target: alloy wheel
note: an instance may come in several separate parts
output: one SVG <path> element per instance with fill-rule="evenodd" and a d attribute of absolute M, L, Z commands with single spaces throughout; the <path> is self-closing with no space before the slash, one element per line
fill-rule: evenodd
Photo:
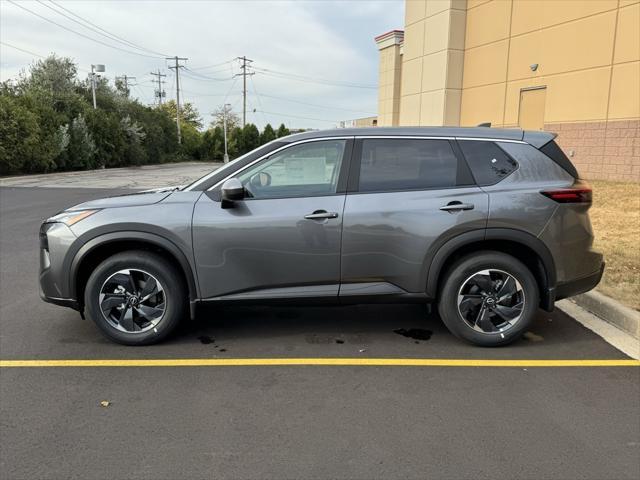
<path fill-rule="evenodd" d="M 486 269 L 471 275 L 462 285 L 459 291 L 457 304 L 459 313 L 469 327 L 481 333 L 504 333 L 515 325 L 522 316 L 525 304 L 525 295 L 521 284 L 514 276 L 504 271 L 495 269 Z"/>
<path fill-rule="evenodd" d="M 154 276 L 145 271 L 138 269 L 125 269 L 112 274 L 102 285 L 99 296 L 99 304 L 103 317 L 115 328 L 126 333 L 142 333 L 154 328 L 162 319 L 166 310 L 166 296 L 162 285 Z"/>

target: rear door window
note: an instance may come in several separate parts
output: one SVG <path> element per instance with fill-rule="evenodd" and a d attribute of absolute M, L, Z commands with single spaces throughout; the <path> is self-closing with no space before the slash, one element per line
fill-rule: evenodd
<path fill-rule="evenodd" d="M 505 178 L 518 168 L 518 164 L 497 145 L 493 142 L 489 141 L 463 140 L 459 140 L 458 143 L 470 167 L 477 184 L 481 186 L 486 186 L 495 184 Z"/>
<path fill-rule="evenodd" d="M 465 181 L 460 179 L 466 175 L 460 173 L 460 165 L 448 140 L 394 139 L 363 139 L 362 144 L 362 149 L 359 174 L 359 192 L 376 192 L 429 189 L 454 187 Z"/>

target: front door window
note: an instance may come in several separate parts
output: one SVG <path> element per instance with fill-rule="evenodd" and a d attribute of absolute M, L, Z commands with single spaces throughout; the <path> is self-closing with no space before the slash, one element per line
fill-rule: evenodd
<path fill-rule="evenodd" d="M 346 140 L 327 140 L 311 142 L 290 147 L 276 153 L 241 173 L 238 177 L 246 190 L 248 198 L 258 199 L 275 198 L 308 197 L 331 195 L 336 193 L 339 174 L 345 151 Z"/>

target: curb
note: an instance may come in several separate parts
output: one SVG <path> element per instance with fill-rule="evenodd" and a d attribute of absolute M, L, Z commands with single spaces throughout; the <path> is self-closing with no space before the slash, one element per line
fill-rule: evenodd
<path fill-rule="evenodd" d="M 591 291 L 571 298 L 569 300 L 603 320 L 630 334 L 636 339 L 640 339 L 640 312 L 636 311 L 597 291 Z"/>

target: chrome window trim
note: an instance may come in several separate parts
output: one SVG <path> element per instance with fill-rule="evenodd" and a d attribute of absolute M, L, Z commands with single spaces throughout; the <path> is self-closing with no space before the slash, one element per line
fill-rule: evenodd
<path fill-rule="evenodd" d="M 287 148 L 301 144 L 329 140 L 349 140 L 355 138 L 352 136 L 333 136 L 329 137 L 323 137 L 300 140 L 296 142 L 289 143 L 262 156 L 250 163 L 230 174 L 206 190 L 211 191 L 229 179 L 239 174 L 259 162 Z M 215 172 L 214 170 L 209 176 L 213 175 Z"/>
<path fill-rule="evenodd" d="M 419 136 L 411 135 L 413 136 L 405 135 L 361 135 L 363 136 L 357 135 L 354 137 L 357 139 L 404 139 L 427 140 L 454 140 L 456 137 L 446 136 Z"/>
<path fill-rule="evenodd" d="M 526 142 L 519 140 L 493 138 L 471 137 L 438 136 L 395 135 L 368 135 L 364 136 L 356 135 L 355 139 L 405 139 L 428 140 L 465 140 L 476 141 L 499 142 L 513 143 L 526 144 Z"/>
<path fill-rule="evenodd" d="M 464 137 L 456 137 L 456 140 L 465 141 L 483 141 L 503 143 L 527 144 L 527 142 L 520 140 L 503 139 L 493 138 L 486 138 Z"/>
<path fill-rule="evenodd" d="M 518 140 L 491 138 L 462 137 L 440 136 L 391 135 L 390 135 L 357 135 L 353 136 L 334 136 L 305 139 L 289 143 L 260 157 L 252 162 L 237 170 L 227 176 L 206 190 L 211 191 L 229 179 L 233 177 L 257 163 L 287 148 L 306 143 L 329 140 L 369 139 L 405 139 L 428 140 L 465 140 L 512 143 L 523 144 L 527 144 L 526 142 Z M 220 169 L 214 171 L 191 186 L 187 191 L 204 182 Z"/>

